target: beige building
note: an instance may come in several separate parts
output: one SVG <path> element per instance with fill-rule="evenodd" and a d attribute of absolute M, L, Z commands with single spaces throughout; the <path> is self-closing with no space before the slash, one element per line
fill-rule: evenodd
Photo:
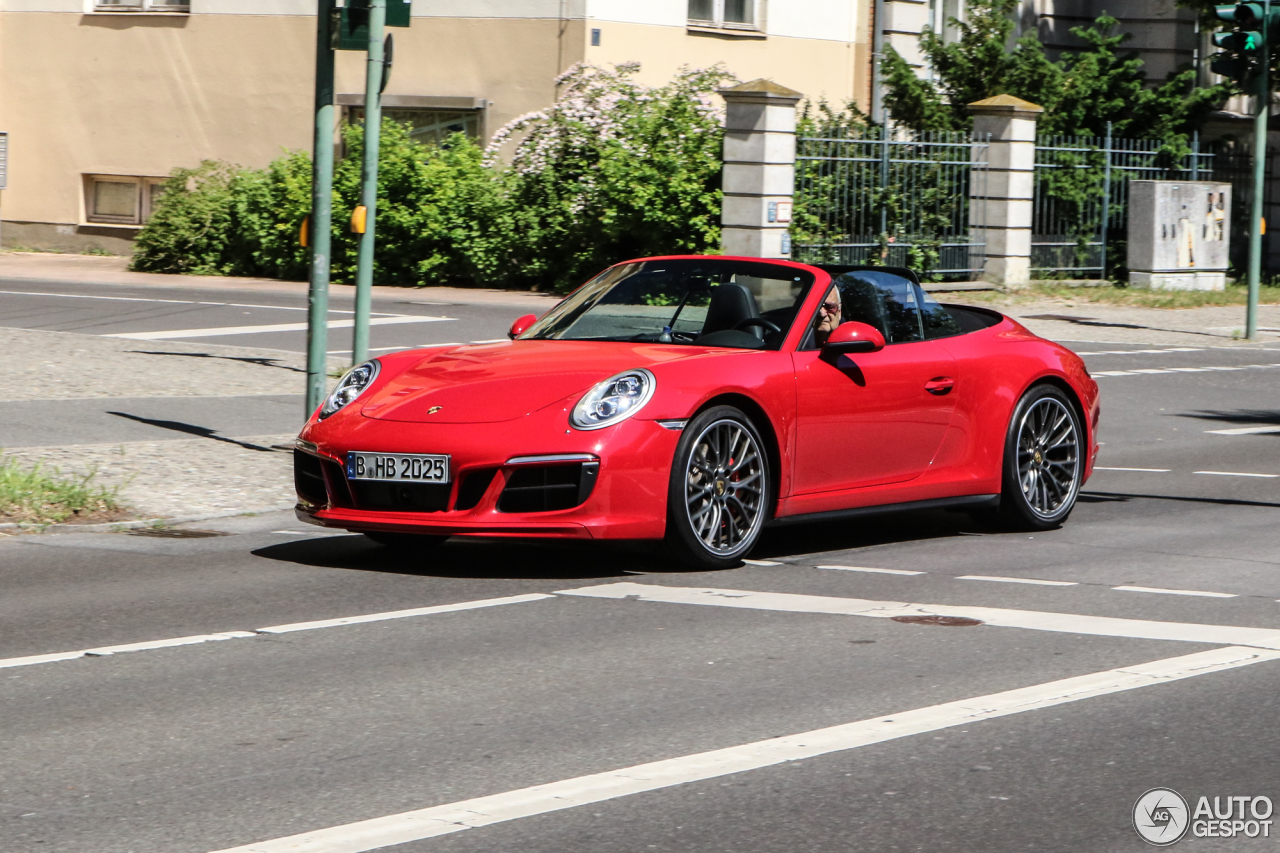
<path fill-rule="evenodd" d="M 212 158 L 260 168 L 285 149 L 310 149 L 316 0 L 0 0 L 0 130 L 9 133 L 7 187 L 0 194 L 3 245 L 124 252 L 149 212 L 160 181 L 173 168 Z M 387 112 L 413 123 L 424 140 L 457 128 L 485 139 L 509 120 L 552 103 L 557 74 L 577 62 L 600 64 L 639 60 L 643 82 L 664 83 L 683 65 L 700 67 L 722 62 L 741 79 L 770 78 L 816 98 L 869 105 L 873 0 L 412 0 L 412 27 L 395 30 L 395 65 L 384 103 Z M 337 63 L 338 104 L 358 111 L 364 88 L 364 53 L 341 51 Z"/>

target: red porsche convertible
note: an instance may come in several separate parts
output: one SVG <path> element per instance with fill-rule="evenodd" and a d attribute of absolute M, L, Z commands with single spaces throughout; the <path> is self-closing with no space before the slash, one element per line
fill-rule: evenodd
<path fill-rule="evenodd" d="M 846 519 L 888 508 L 955 507 L 999 513 L 1007 525 L 1046 530 L 1066 520 L 1097 453 L 1098 390 L 1079 357 L 992 310 L 937 303 L 908 269 L 822 266 L 744 258 L 697 256 L 637 259 L 610 267 L 540 317 L 523 316 L 511 327 L 509 342 L 442 346 L 383 355 L 350 370 L 300 433 L 294 454 L 299 518 L 322 525 L 360 532 L 381 543 L 422 549 L 454 536 L 662 540 L 674 557 L 693 566 L 724 567 L 749 554 L 764 526 L 818 519 Z"/>

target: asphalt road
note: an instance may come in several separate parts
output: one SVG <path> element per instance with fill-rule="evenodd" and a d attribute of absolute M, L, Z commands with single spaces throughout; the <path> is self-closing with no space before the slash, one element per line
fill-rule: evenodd
<path fill-rule="evenodd" d="M 1136 851 L 1148 848 L 1131 827 L 1133 802 L 1149 788 L 1167 786 L 1187 797 L 1267 796 L 1279 802 L 1280 663 L 1280 432 L 1221 433 L 1280 426 L 1280 347 L 1181 349 L 1075 343 L 1104 389 L 1101 466 L 1066 526 L 1036 535 L 993 532 L 954 512 L 910 513 L 856 523 L 807 525 L 767 532 L 749 565 L 721 572 L 684 573 L 639 548 L 452 541 L 430 558 L 400 557 L 359 537 L 311 529 L 282 514 L 204 523 L 224 535 L 180 539 L 128 534 L 72 534 L 0 538 L 0 850 L 81 853 L 209 853 L 231 849 L 349 852 L 396 843 L 401 851 L 680 851 Z M 138 400 L 128 409 L 152 420 L 189 420 L 194 401 Z M 1268 839 L 1183 839 L 1179 850 L 1274 850 L 1276 831 Z M 907 602 L 984 625 L 898 623 L 886 615 L 919 615 Z M 80 416 L 119 430 L 152 428 L 89 406 Z M 443 609 L 357 623 L 328 621 L 429 607 Z M 324 829 L 307 847 L 264 842 Z M 242 416 L 269 422 L 275 397 Z M 162 641 L 211 635 L 222 638 L 171 646 Z M 411 324 L 374 331 L 407 335 Z M 28 424 L 49 417 L 32 407 Z"/>

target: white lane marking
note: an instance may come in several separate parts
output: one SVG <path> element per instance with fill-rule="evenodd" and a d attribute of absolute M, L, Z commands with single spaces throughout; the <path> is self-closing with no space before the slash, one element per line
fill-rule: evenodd
<path fill-rule="evenodd" d="M 137 651 L 174 647 L 228 639 L 255 638 L 262 634 L 275 634 L 440 613 L 451 612 L 554 598 L 556 596 L 544 594 L 526 594 L 502 598 L 481 600 L 329 620 L 268 627 L 254 631 L 232 631 L 213 634 L 167 639 L 73 651 L 4 659 L 0 659 L 0 668 L 7 668 L 78 659 L 86 656 L 97 657 Z"/>
<path fill-rule="evenodd" d="M 1278 474 L 1255 473 L 1239 472 L 1207 471 L 1195 471 L 1194 474 L 1209 475 L 1247 477 L 1260 478 L 1275 478 L 1280 477 Z"/>
<path fill-rule="evenodd" d="M 275 530 L 271 533 L 310 537 L 317 538 L 325 538 L 361 535 L 348 532 L 327 532 L 322 530 L 312 531 L 284 530 Z"/>
<path fill-rule="evenodd" d="M 1131 467 L 1107 467 L 1095 466 L 1093 470 L 1139 472 L 1160 473 L 1169 473 L 1172 469 L 1129 468 Z"/>
<path fill-rule="evenodd" d="M 1023 578 L 996 576 L 965 575 L 956 578 L 960 580 L 968 580 L 1013 583 L 1050 586 L 1073 586 L 1079 584 L 1076 582 Z"/>
<path fill-rule="evenodd" d="M 827 570 L 834 570 L 897 575 L 921 575 L 926 573 L 922 571 L 915 571 L 905 570 L 861 567 L 857 567 L 838 565 L 820 565 L 815 568 Z"/>
<path fill-rule="evenodd" d="M 111 296 L 10 291 L 0 291 L 0 295 L 21 295 L 118 301 L 126 301 L 171 304 L 187 304 L 213 306 L 293 311 L 308 311 L 309 307 L 301 306 L 284 306 L 203 301 Z M 334 309 L 329 309 L 329 313 L 342 314 L 354 314 L 354 311 Z"/>
<path fill-rule="evenodd" d="M 1214 592 L 1158 588 L 1154 588 L 1139 586 L 1119 586 L 1111 589 L 1118 591 L 1125 591 L 1176 595 L 1221 598 L 1230 598 L 1239 597 L 1235 594 Z"/>
<path fill-rule="evenodd" d="M 750 565 L 763 566 L 769 567 L 783 565 L 781 562 L 765 560 L 755 560 L 743 559 L 742 562 Z"/>
<path fill-rule="evenodd" d="M 29 656 L 16 658 L 0 659 L 0 668 L 8 668 L 77 659 L 84 657 L 103 657 L 121 653 L 189 645 L 238 638 L 247 638 L 257 636 L 251 632 L 234 631 L 215 634 L 193 636 L 160 640 L 74 651 Z"/>
<path fill-rule="evenodd" d="M 1100 377 L 1123 376 L 1145 374 L 1190 373 L 1221 371 L 1239 371 L 1253 369 L 1270 369 L 1280 367 L 1280 363 L 1271 363 L 1269 364 L 1252 364 L 1240 366 L 1217 366 L 1154 368 L 1106 371 L 1091 371 L 1090 375 L 1096 378 Z"/>
<path fill-rule="evenodd" d="M 77 659 L 85 656 L 85 651 L 80 651 L 46 654 L 0 660 L 0 668 L 6 668 L 23 666 Z"/>
<path fill-rule="evenodd" d="M 916 735 L 1250 665 L 1280 659 L 1280 653 L 1229 647 L 1069 678 L 786 736 L 734 746 L 377 818 L 226 849 L 216 853 L 359 853 L 636 794 L 798 761 Z"/>
<path fill-rule="evenodd" d="M 417 616 L 460 611 L 554 598 L 551 594 L 525 594 L 515 596 L 417 608 L 357 616 L 274 626 L 257 629 L 258 634 L 277 634 L 405 618 Z"/>
<path fill-rule="evenodd" d="M 484 344 L 501 343 L 505 343 L 509 342 L 510 338 L 504 338 L 502 339 L 476 340 L 469 343 L 473 344 Z"/>
<path fill-rule="evenodd" d="M 1246 435 L 1261 434 L 1280 433 L 1280 425 L 1275 425 L 1271 426 L 1262 426 L 1213 430 L 1205 431 L 1209 434 L 1230 435 Z"/>
<path fill-rule="evenodd" d="M 774 611 L 890 618 L 898 616 L 940 615 L 974 618 L 994 627 L 1009 627 L 1088 635 L 1248 646 L 1280 650 L 1280 629 L 1142 620 L 1063 613 L 968 606 L 927 604 L 725 589 L 673 587 L 621 582 L 557 592 L 566 595 L 725 607 Z"/>
<path fill-rule="evenodd" d="M 123 333 L 103 335 L 109 337 L 137 340 L 160 340 L 180 338 L 190 338 L 276 332 L 306 331 L 308 327 L 306 323 L 292 323 L 288 324 L 276 324 L 210 328 L 199 328 L 150 332 Z M 369 320 L 370 325 L 390 325 L 447 321 L 455 318 L 399 315 L 397 316 L 374 317 Z M 328 329 L 352 328 L 355 323 L 354 319 L 330 320 L 327 324 Z"/>
<path fill-rule="evenodd" d="M 397 347 L 370 348 L 366 351 L 373 353 L 374 352 L 390 352 L 413 348 L 408 346 L 395 346 Z M 335 351 L 327 351 L 326 355 L 341 355 L 353 353 L 353 350 L 337 350 Z"/>
<path fill-rule="evenodd" d="M 1178 348 L 1158 349 L 1124 350 L 1094 351 L 1078 351 L 1076 355 L 1105 355 L 1128 354 L 1159 354 L 1175 352 L 1201 352 L 1204 348 L 1176 347 Z"/>
<path fill-rule="evenodd" d="M 255 636 L 253 632 L 239 631 L 233 631 L 213 634 L 175 638 L 96 648 L 83 651 L 84 655 L 94 657 L 109 656 L 115 654 L 174 647 L 241 638 L 250 638 Z"/>

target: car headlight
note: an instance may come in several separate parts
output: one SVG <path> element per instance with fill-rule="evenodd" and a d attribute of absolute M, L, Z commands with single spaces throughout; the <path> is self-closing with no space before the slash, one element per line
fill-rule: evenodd
<path fill-rule="evenodd" d="M 580 400 L 573 410 L 570 419 L 572 426 L 581 430 L 593 430 L 612 425 L 631 416 L 641 409 L 651 398 L 657 385 L 654 375 L 646 369 L 634 369 L 616 375 L 596 385 Z"/>
<path fill-rule="evenodd" d="M 376 378 L 380 370 L 380 363 L 376 360 L 371 360 L 352 368 L 343 376 L 331 394 L 327 397 L 320 410 L 320 418 L 326 418 L 343 408 L 356 399 Z"/>

